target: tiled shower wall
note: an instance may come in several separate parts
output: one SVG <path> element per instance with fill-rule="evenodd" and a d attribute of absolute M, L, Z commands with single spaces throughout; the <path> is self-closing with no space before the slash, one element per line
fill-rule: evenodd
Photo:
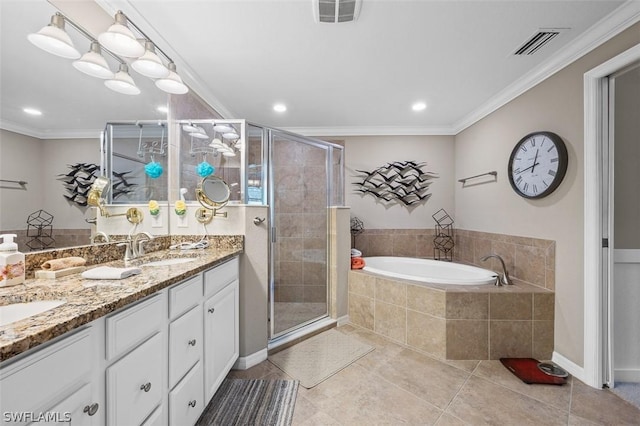
<path fill-rule="evenodd" d="M 492 253 L 500 255 L 504 260 L 511 277 L 526 283 L 551 290 L 555 290 L 555 241 L 501 234 L 455 229 L 454 260 L 501 272 L 502 268 L 497 259 L 493 259 L 483 262 L 480 258 Z M 355 247 L 363 252 L 363 256 L 397 256 L 427 258 L 433 258 L 433 239 L 435 235 L 434 229 L 373 229 L 365 231 L 355 237 Z"/>
<path fill-rule="evenodd" d="M 302 143 L 278 140 L 273 153 L 275 158 L 273 163 L 276 189 L 276 214 L 275 223 L 277 236 L 274 255 L 275 265 L 275 302 L 304 302 L 325 303 L 327 299 L 326 255 L 327 243 L 327 201 L 325 151 Z"/>

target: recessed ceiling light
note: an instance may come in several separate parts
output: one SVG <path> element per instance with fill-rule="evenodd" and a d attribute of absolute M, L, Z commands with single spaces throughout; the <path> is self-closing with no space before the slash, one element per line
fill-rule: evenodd
<path fill-rule="evenodd" d="M 417 102 L 412 105 L 412 110 L 415 111 L 421 111 L 425 109 L 426 109 L 427 106 L 426 103 L 422 102 Z"/>
<path fill-rule="evenodd" d="M 28 114 L 38 116 L 42 115 L 42 112 L 36 109 L 32 108 L 24 108 L 23 111 Z"/>
<path fill-rule="evenodd" d="M 281 103 L 276 103 L 278 104 L 274 104 L 273 109 L 274 111 L 279 112 L 285 112 L 287 109 L 286 105 L 285 105 Z"/>
<path fill-rule="evenodd" d="M 157 111 L 163 113 L 168 113 L 168 108 L 165 106 L 162 105 L 157 107 Z"/>

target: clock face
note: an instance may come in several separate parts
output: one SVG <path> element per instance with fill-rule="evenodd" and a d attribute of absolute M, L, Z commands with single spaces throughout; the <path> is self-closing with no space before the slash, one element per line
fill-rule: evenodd
<path fill-rule="evenodd" d="M 566 172 L 568 160 L 566 146 L 559 136 L 550 132 L 535 132 L 526 136 L 517 143 L 511 154 L 508 173 L 512 188 L 520 195 L 526 198 L 541 198 L 548 195 L 556 189 L 562 180 Z"/>

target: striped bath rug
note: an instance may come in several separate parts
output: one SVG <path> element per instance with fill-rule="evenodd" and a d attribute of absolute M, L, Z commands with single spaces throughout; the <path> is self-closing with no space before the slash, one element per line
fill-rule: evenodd
<path fill-rule="evenodd" d="M 348 366 L 374 349 L 373 347 L 353 337 L 331 329 L 310 338 L 289 348 L 268 357 L 270 361 L 294 379 L 299 380 L 301 385 L 306 388 L 311 388 L 315 386 Z"/>
<path fill-rule="evenodd" d="M 286 426 L 291 424 L 298 388 L 298 381 L 292 380 L 259 380 L 231 379 L 227 378 L 223 382 L 206 408 L 196 424 L 198 426 L 208 426 L 219 425 L 229 426 L 234 425 L 238 426 L 243 425 L 281 425 Z"/>

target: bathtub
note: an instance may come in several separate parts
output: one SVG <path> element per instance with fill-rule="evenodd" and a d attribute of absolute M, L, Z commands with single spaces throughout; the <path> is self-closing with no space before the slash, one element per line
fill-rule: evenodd
<path fill-rule="evenodd" d="M 364 271 L 391 277 L 435 284 L 460 285 L 471 285 L 494 284 L 497 276 L 495 272 L 473 266 L 450 262 L 416 258 L 379 256 L 381 257 L 366 257 Z"/>

